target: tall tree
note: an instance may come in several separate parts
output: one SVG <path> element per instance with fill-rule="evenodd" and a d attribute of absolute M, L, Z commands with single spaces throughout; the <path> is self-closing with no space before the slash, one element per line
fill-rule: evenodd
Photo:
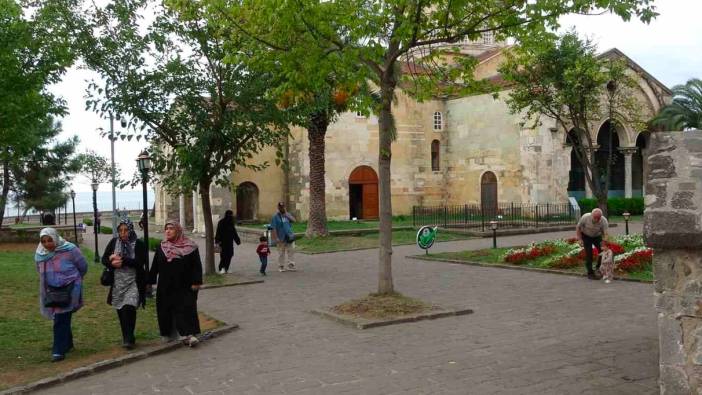
<path fill-rule="evenodd" d="M 267 163 L 255 163 L 254 155 L 265 146 L 276 144 L 287 131 L 285 114 L 277 108 L 275 99 L 269 93 L 268 75 L 248 70 L 239 59 L 248 56 L 244 40 L 237 45 L 238 51 L 225 53 L 221 32 L 201 17 L 196 9 L 188 8 L 175 11 L 159 3 L 142 0 L 114 0 L 107 7 L 91 9 L 86 25 L 90 27 L 85 38 L 84 58 L 89 67 L 97 71 L 107 83 L 107 90 L 95 83 L 90 85 L 88 106 L 103 114 L 110 112 L 131 115 L 130 131 L 117 134 L 120 138 L 146 137 L 151 144 L 150 150 L 158 180 L 171 193 L 182 193 L 197 190 L 201 198 L 206 232 L 205 272 L 214 273 L 214 244 L 210 188 L 214 184 L 229 186 L 229 176 L 238 166 L 261 169 Z M 147 11 L 156 15 L 152 23 L 145 22 L 142 17 Z"/>
<path fill-rule="evenodd" d="M 67 199 L 66 189 L 70 186 L 70 182 L 74 174 L 80 170 L 81 164 L 75 155 L 78 139 L 74 137 L 65 141 L 55 141 L 54 139 L 61 131 L 61 124 L 50 119 L 44 122 L 45 134 L 53 136 L 49 141 L 37 147 L 33 147 L 32 153 L 16 163 L 12 171 L 16 180 L 14 190 L 17 199 L 22 201 L 25 210 L 30 209 L 53 212 L 59 207 L 63 207 Z"/>
<path fill-rule="evenodd" d="M 523 41 L 522 45 L 508 53 L 508 60 L 501 69 L 503 77 L 512 84 L 507 102 L 512 112 L 524 114 L 524 123 L 531 127 L 539 126 L 543 118 L 553 119 L 568 139 L 583 169 L 586 180 L 598 202 L 598 206 L 606 213 L 613 158 L 612 140 L 617 119 L 642 125 L 640 106 L 633 93 L 635 81 L 626 74 L 626 65 L 622 62 L 599 58 L 595 44 L 588 39 L 580 39 L 575 31 L 571 31 L 559 37 L 553 36 L 549 39 Z M 610 127 L 605 163 L 598 163 L 594 154 L 597 146 L 598 121 L 608 117 Z"/>
<path fill-rule="evenodd" d="M 672 88 L 673 96 L 672 103 L 662 108 L 657 116 L 653 119 L 653 124 L 665 128 L 666 130 L 675 131 L 691 129 L 702 129 L 702 80 L 694 78 L 689 80 L 684 85 L 677 85 Z"/>
<path fill-rule="evenodd" d="M 63 103 L 45 90 L 49 84 L 57 82 L 75 57 L 72 49 L 75 37 L 76 18 L 75 13 L 77 3 L 71 0 L 46 0 L 31 8 L 23 8 L 20 2 L 13 0 L 0 0 L 0 84 L 0 167 L 2 167 L 2 193 L 0 193 L 0 228 L 2 224 L 9 192 L 12 188 L 11 168 L 16 166 L 36 147 L 48 141 L 39 133 L 46 130 L 42 125 L 49 116 L 63 113 Z"/>
<path fill-rule="evenodd" d="M 395 91 L 403 77 L 400 65 L 402 61 L 414 62 L 419 66 L 441 64 L 438 60 L 443 53 L 436 45 L 456 43 L 464 39 L 478 39 L 484 33 L 491 32 L 499 38 L 510 36 L 518 38 L 537 35 L 556 25 L 559 16 L 570 13 L 590 13 L 608 10 L 627 20 L 634 15 L 646 22 L 656 15 L 651 0 L 587 0 L 572 2 L 557 0 L 511 1 L 484 1 L 480 0 L 448 1 L 389 0 L 383 1 L 353 0 L 326 2 L 315 0 L 300 0 L 292 2 L 282 2 L 274 0 L 256 0 L 229 2 L 218 0 L 205 0 L 211 7 L 211 12 L 227 12 L 226 6 L 237 7 L 243 3 L 259 8 L 266 24 L 285 24 L 305 27 L 298 33 L 308 35 L 324 50 L 338 55 L 343 62 L 352 62 L 358 65 L 378 88 L 380 97 L 379 116 L 379 150 L 378 154 L 380 221 L 380 235 L 378 293 L 384 294 L 393 292 L 391 257 L 392 251 L 391 165 L 392 143 L 397 136 L 391 108 Z M 461 81 L 461 90 L 473 88 L 474 60 L 438 67 L 444 71 L 420 78 L 422 90 L 431 91 L 442 83 Z M 234 20 L 226 27 L 241 29 Z"/>
<path fill-rule="evenodd" d="M 214 25 L 223 27 L 223 33 L 234 32 L 234 43 L 238 42 L 238 36 L 242 34 L 250 38 L 250 56 L 245 59 L 248 67 L 271 74 L 271 85 L 280 105 L 291 115 L 291 124 L 307 129 L 309 168 L 309 214 L 306 232 L 307 237 L 327 236 L 325 165 L 325 139 L 329 126 L 344 112 L 350 109 L 362 110 L 363 97 L 359 94 L 368 90 L 360 88 L 366 82 L 361 69 L 354 63 L 345 63 L 338 53 L 322 49 L 311 35 L 305 33 L 305 26 L 282 23 L 270 23 L 265 9 L 254 3 L 230 7 L 220 4 L 207 8 L 206 14 Z M 176 7 L 183 8 L 192 7 L 191 2 L 170 1 Z M 238 26 L 233 30 L 229 25 Z"/>

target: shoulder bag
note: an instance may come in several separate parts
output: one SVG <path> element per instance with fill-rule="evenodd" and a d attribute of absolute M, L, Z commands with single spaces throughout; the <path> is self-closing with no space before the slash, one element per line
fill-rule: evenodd
<path fill-rule="evenodd" d="M 68 284 L 60 287 L 49 286 L 46 277 L 47 262 L 45 262 L 44 278 L 45 290 L 45 294 L 43 302 L 45 307 L 57 307 L 61 308 L 70 306 L 72 294 L 74 286 L 74 281 Z"/>

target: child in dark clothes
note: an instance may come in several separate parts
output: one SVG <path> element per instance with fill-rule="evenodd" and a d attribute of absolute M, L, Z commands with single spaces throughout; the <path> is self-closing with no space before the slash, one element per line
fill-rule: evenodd
<path fill-rule="evenodd" d="M 270 250 L 268 244 L 268 240 L 266 236 L 261 236 L 259 240 L 260 242 L 258 246 L 256 251 L 259 256 L 260 262 L 261 263 L 260 270 L 261 275 L 266 276 L 267 259 L 269 254 L 270 254 Z"/>

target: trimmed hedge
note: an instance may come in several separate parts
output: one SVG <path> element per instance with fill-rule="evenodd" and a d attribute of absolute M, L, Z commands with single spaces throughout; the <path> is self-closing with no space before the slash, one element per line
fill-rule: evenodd
<path fill-rule="evenodd" d="M 620 215 L 623 213 L 628 211 L 632 215 L 643 215 L 644 209 L 644 200 L 642 197 L 630 198 L 613 197 L 608 199 L 608 215 Z M 587 199 L 583 199 L 577 200 L 583 214 L 591 211 L 597 207 L 597 200 L 593 198 L 589 198 Z"/>

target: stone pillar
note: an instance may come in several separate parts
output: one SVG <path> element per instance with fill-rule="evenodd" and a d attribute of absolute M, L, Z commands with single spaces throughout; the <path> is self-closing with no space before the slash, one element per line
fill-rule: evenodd
<path fill-rule="evenodd" d="M 622 147 L 618 150 L 620 150 L 624 156 L 625 162 L 624 161 L 625 169 L 625 198 L 632 198 L 632 156 L 638 148 L 636 147 Z"/>
<path fill-rule="evenodd" d="M 197 232 L 198 228 L 198 224 L 197 207 L 198 198 L 197 191 L 193 191 L 192 196 L 193 221 L 193 228 L 192 232 L 194 233 Z"/>
<path fill-rule="evenodd" d="M 645 198 L 646 204 L 644 234 L 648 246 L 654 248 L 655 305 L 658 315 L 660 358 L 660 378 L 659 382 L 661 394 L 700 394 L 702 387 L 702 131 L 691 131 L 682 133 L 652 133 L 648 161 L 649 168 Z"/>
<path fill-rule="evenodd" d="M 179 196 L 179 221 L 182 226 L 185 227 L 186 223 L 185 210 L 185 197 L 182 193 Z"/>

